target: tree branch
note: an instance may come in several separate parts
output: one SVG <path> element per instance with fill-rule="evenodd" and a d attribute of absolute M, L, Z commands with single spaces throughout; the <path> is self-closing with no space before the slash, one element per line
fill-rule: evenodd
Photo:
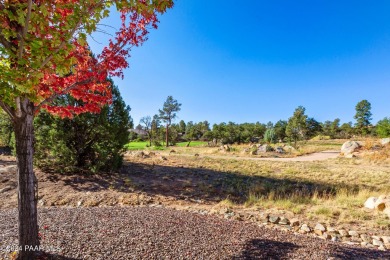
<path fill-rule="evenodd" d="M 90 79 L 74 83 L 69 86 L 59 93 L 56 93 L 51 96 L 43 101 L 35 107 L 35 112 L 39 110 L 42 106 L 53 101 L 54 101 L 54 99 L 58 97 L 66 94 L 73 89 L 80 85 L 86 84 L 91 82 L 92 80 L 93 79 Z"/>
<path fill-rule="evenodd" d="M 49 56 L 45 58 L 45 59 L 42 63 L 39 69 L 41 69 L 45 66 L 46 66 L 48 62 L 52 59 L 54 55 L 58 53 L 64 46 L 66 43 L 66 41 L 63 41 Z M 70 33 L 69 35 L 69 39 L 74 35 L 78 28 L 81 24 L 82 18 L 84 16 L 80 15 L 80 19 L 76 25 Z M 101 0 L 92 10 L 88 11 L 91 12 L 105 1 L 103 0 Z"/>
<path fill-rule="evenodd" d="M 20 41 L 18 55 L 19 59 L 21 59 L 23 55 L 23 51 L 25 40 L 26 34 L 27 36 L 28 29 L 28 25 L 30 20 L 32 7 L 32 0 L 28 0 L 28 4 L 27 13 L 25 21 L 25 24 L 22 30 L 20 38 Z"/>
<path fill-rule="evenodd" d="M 11 118 L 13 120 L 15 119 L 15 115 L 12 108 L 11 107 L 0 100 L 0 106 Z"/>

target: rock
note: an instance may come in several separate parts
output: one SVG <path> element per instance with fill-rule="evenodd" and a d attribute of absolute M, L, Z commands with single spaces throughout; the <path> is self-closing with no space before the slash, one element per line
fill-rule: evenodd
<path fill-rule="evenodd" d="M 297 150 L 295 148 L 289 145 L 285 145 L 284 148 L 285 151 L 291 152 Z"/>
<path fill-rule="evenodd" d="M 285 153 L 284 149 L 281 147 L 277 147 L 275 150 L 276 153 L 281 153 L 281 154 Z"/>
<path fill-rule="evenodd" d="M 45 201 L 46 200 L 42 199 L 38 201 L 38 203 L 40 206 L 44 206 L 45 205 Z"/>
<path fill-rule="evenodd" d="M 340 240 L 339 237 L 335 236 L 332 236 L 331 241 L 336 242 L 338 242 Z"/>
<path fill-rule="evenodd" d="M 335 229 L 332 227 L 327 227 L 327 233 L 332 234 L 330 235 L 335 235 L 340 233 Z"/>
<path fill-rule="evenodd" d="M 378 198 L 374 197 L 369 197 L 364 204 L 364 207 L 370 209 L 375 209 L 375 202 L 376 202 Z"/>
<path fill-rule="evenodd" d="M 161 156 L 160 159 L 164 161 L 168 160 L 167 159 L 165 156 Z"/>
<path fill-rule="evenodd" d="M 133 156 L 133 157 L 140 158 L 144 158 L 145 157 L 145 153 L 142 151 L 138 151 L 134 153 Z"/>
<path fill-rule="evenodd" d="M 369 243 L 364 241 L 362 243 L 361 241 L 361 246 L 366 247 L 367 247 Z"/>
<path fill-rule="evenodd" d="M 12 188 L 11 186 L 7 186 L 5 187 L 1 189 L 0 188 L 0 193 L 4 193 L 13 189 Z"/>
<path fill-rule="evenodd" d="M 361 234 L 360 237 L 362 240 L 362 241 L 370 243 L 368 242 L 371 242 L 370 236 L 369 238 L 366 234 Z"/>
<path fill-rule="evenodd" d="M 295 227 L 295 226 L 299 226 L 300 225 L 300 221 L 296 218 L 294 218 L 290 220 L 290 226 Z"/>
<path fill-rule="evenodd" d="M 311 232 L 311 229 L 307 224 L 303 224 L 300 229 L 299 231 L 302 233 L 307 233 Z"/>
<path fill-rule="evenodd" d="M 333 237 L 331 235 L 327 233 L 323 233 L 322 237 L 327 240 L 329 240 Z"/>
<path fill-rule="evenodd" d="M 375 209 L 379 210 L 380 211 L 384 211 L 387 205 L 388 208 L 390 208 L 390 197 L 388 196 L 383 195 L 379 196 L 377 200 L 376 199 L 374 206 L 375 204 Z"/>
<path fill-rule="evenodd" d="M 81 200 L 77 202 L 77 207 L 80 207 L 82 205 L 83 201 L 84 200 Z"/>
<path fill-rule="evenodd" d="M 354 141 L 348 141 L 344 143 L 341 148 L 341 153 L 344 155 L 352 154 L 352 153 L 357 151 L 361 146 L 358 142 Z"/>
<path fill-rule="evenodd" d="M 377 247 L 381 246 L 384 246 L 383 242 L 377 239 L 373 239 L 372 244 L 375 246 L 379 246 Z"/>
<path fill-rule="evenodd" d="M 315 230 L 319 230 L 323 232 L 326 231 L 326 228 L 323 224 L 317 223 L 314 229 Z"/>
<path fill-rule="evenodd" d="M 348 154 L 343 157 L 350 159 L 355 158 L 356 158 L 356 155 L 352 154 Z"/>
<path fill-rule="evenodd" d="M 387 251 L 385 247 L 382 245 L 378 247 L 378 250 L 385 251 Z"/>
<path fill-rule="evenodd" d="M 3 173 L 16 173 L 17 169 L 17 166 L 15 165 L 11 165 L 9 166 L 5 166 L 7 167 L 0 168 L 0 174 Z"/>
<path fill-rule="evenodd" d="M 289 219 L 285 218 L 286 217 L 281 217 L 279 221 L 279 224 L 282 225 L 286 225 L 290 224 L 290 223 Z"/>
<path fill-rule="evenodd" d="M 259 146 L 258 151 L 257 149 L 257 153 L 264 153 L 273 151 L 273 149 L 270 145 L 266 144 Z"/>
<path fill-rule="evenodd" d="M 269 222 L 273 223 L 274 224 L 278 224 L 280 219 L 278 216 L 270 216 L 269 218 Z"/>
<path fill-rule="evenodd" d="M 352 231 L 352 230 L 348 232 L 349 236 L 355 237 L 359 237 L 360 236 L 358 232 L 356 231 Z"/>
<path fill-rule="evenodd" d="M 271 217 L 267 214 L 263 213 L 261 213 L 259 217 L 259 220 L 263 223 L 267 223 L 269 221 L 269 217 Z"/>
<path fill-rule="evenodd" d="M 382 236 L 381 239 L 382 240 L 384 244 L 390 244 L 390 236 Z"/>
<path fill-rule="evenodd" d="M 390 206 L 386 206 L 385 211 L 384 209 L 383 213 L 387 214 L 388 218 L 390 218 Z"/>
<path fill-rule="evenodd" d="M 340 236 L 345 237 L 349 237 L 349 233 L 345 230 L 341 229 L 343 230 L 340 230 L 338 231 L 340 235 Z"/>
<path fill-rule="evenodd" d="M 319 223 L 318 222 L 314 228 L 314 233 L 320 236 L 324 235 L 323 234 L 326 230 L 325 226 Z"/>
<path fill-rule="evenodd" d="M 390 138 L 382 138 L 384 139 L 380 139 L 382 140 L 380 141 L 383 146 L 384 146 L 390 143 Z"/>

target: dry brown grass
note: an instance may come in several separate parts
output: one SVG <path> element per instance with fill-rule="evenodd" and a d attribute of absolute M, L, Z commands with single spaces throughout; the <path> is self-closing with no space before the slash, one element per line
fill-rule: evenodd
<path fill-rule="evenodd" d="M 188 157 L 180 157 L 181 164 L 191 168 L 204 168 L 219 172 L 223 172 L 231 175 L 231 179 L 228 184 L 231 190 L 245 195 L 246 199 L 242 205 L 249 207 L 253 206 L 287 211 L 317 221 L 339 225 L 345 224 L 390 230 L 390 220 L 381 214 L 366 210 L 362 207 L 366 199 L 371 196 L 378 196 L 382 194 L 390 194 L 390 163 L 388 163 L 390 156 L 390 147 L 380 151 L 372 151 L 378 141 L 364 140 L 367 145 L 366 150 L 371 152 L 360 158 L 347 159 L 343 158 L 313 162 L 290 162 L 258 161 L 226 159 L 213 159 L 212 156 L 200 158 Z M 301 153 L 338 149 L 345 140 L 323 140 L 321 141 L 312 141 L 301 147 Z M 243 177 L 250 177 L 249 181 L 244 182 Z M 202 155 L 208 155 L 205 151 Z"/>

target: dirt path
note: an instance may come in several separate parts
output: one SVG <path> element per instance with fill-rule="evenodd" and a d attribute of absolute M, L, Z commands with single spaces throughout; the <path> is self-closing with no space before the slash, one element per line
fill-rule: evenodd
<path fill-rule="evenodd" d="M 243 160 L 264 161 L 269 161 L 290 162 L 297 162 L 314 161 L 318 161 L 337 158 L 339 156 L 340 152 L 335 150 L 327 150 L 329 151 L 324 151 L 296 157 L 286 158 L 267 158 L 245 157 L 238 156 L 224 155 L 199 155 L 199 157 L 207 157 L 219 159 L 226 159 Z M 176 154 L 176 156 L 192 156 L 194 155 L 184 154 Z"/>

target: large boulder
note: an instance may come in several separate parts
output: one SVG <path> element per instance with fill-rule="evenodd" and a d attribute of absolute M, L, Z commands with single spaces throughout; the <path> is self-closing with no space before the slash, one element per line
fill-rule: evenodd
<path fill-rule="evenodd" d="M 368 198 L 364 204 L 364 207 L 370 209 L 375 209 L 375 203 L 377 200 L 377 198 L 375 197 L 372 197 Z"/>
<path fill-rule="evenodd" d="M 390 208 L 390 196 L 380 195 L 382 196 L 379 196 L 377 200 L 375 202 L 375 208 L 380 211 L 384 211 L 386 208 Z"/>
<path fill-rule="evenodd" d="M 359 142 L 353 141 L 348 141 L 344 143 L 341 148 L 341 153 L 344 155 L 352 154 L 352 153 L 357 151 L 361 146 Z"/>
<path fill-rule="evenodd" d="M 274 150 L 273 149 L 270 145 L 266 144 L 259 146 L 257 152 L 260 153 L 270 152 Z"/>
<path fill-rule="evenodd" d="M 380 141 L 383 146 L 388 145 L 390 142 L 390 138 L 382 138 L 384 139 L 380 139 L 382 140 Z"/>
<path fill-rule="evenodd" d="M 275 150 L 275 152 L 283 154 L 281 153 L 285 153 L 284 149 L 281 147 L 277 147 Z"/>

